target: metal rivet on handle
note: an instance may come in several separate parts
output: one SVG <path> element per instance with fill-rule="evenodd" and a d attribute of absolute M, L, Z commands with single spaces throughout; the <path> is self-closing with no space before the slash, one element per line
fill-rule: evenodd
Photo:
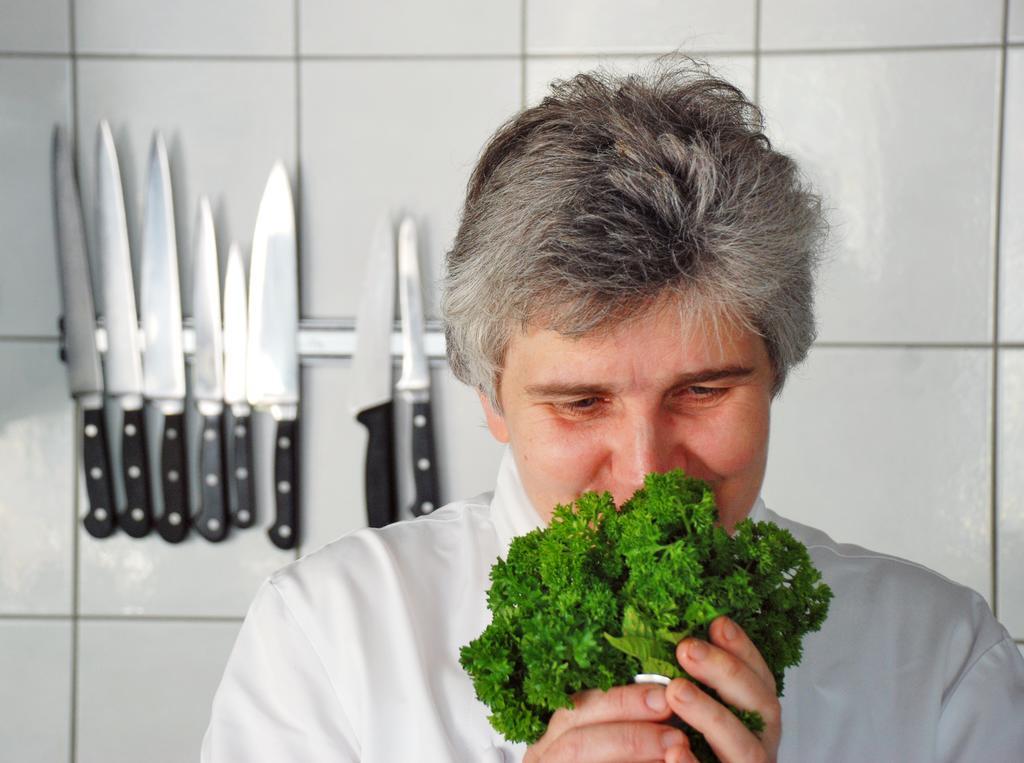
<path fill-rule="evenodd" d="M 212 428 L 207 428 L 209 429 L 204 430 L 204 438 L 207 442 L 211 442 L 217 440 L 217 435 L 216 430 Z"/>
<path fill-rule="evenodd" d="M 431 465 L 429 459 L 422 458 L 417 461 L 417 466 L 420 471 L 425 471 L 429 469 Z"/>
<path fill-rule="evenodd" d="M 248 522 L 250 516 L 248 510 L 241 510 L 237 513 L 237 517 L 240 522 Z"/>
<path fill-rule="evenodd" d="M 131 510 L 131 518 L 136 522 L 140 522 L 144 520 L 145 516 L 144 511 L 140 508 L 135 508 Z"/>
<path fill-rule="evenodd" d="M 173 526 L 177 526 L 181 524 L 182 519 L 180 514 L 176 512 L 173 512 L 168 515 L 168 523 Z"/>
<path fill-rule="evenodd" d="M 167 473 L 167 478 L 169 482 L 177 482 L 179 478 L 179 473 L 175 470 L 169 470 Z"/>
<path fill-rule="evenodd" d="M 220 522 L 217 518 L 212 518 L 207 521 L 207 527 L 210 532 L 218 532 L 221 526 Z"/>
<path fill-rule="evenodd" d="M 238 480 L 246 480 L 248 477 L 248 470 L 244 467 L 240 467 L 235 470 L 235 475 Z"/>
<path fill-rule="evenodd" d="M 127 469 L 128 476 L 134 479 L 140 478 L 141 473 L 141 469 L 136 465 L 132 465 Z"/>
<path fill-rule="evenodd" d="M 277 442 L 278 446 L 282 449 L 286 449 L 290 448 L 291 443 L 290 438 L 286 437 L 280 437 Z"/>
<path fill-rule="evenodd" d="M 90 476 L 95 480 L 102 478 L 103 474 L 103 470 L 98 467 L 92 467 L 89 472 Z"/>
<path fill-rule="evenodd" d="M 247 433 L 247 428 L 243 425 L 236 425 L 234 431 L 236 438 L 244 438 Z"/>
<path fill-rule="evenodd" d="M 168 427 L 165 431 L 165 435 L 167 440 L 173 440 L 177 439 L 178 433 L 176 429 L 172 427 Z"/>
<path fill-rule="evenodd" d="M 434 508 L 433 502 L 426 501 L 421 504 L 421 510 L 424 514 L 432 512 Z"/>
<path fill-rule="evenodd" d="M 218 485 L 218 478 L 216 474 L 211 473 L 206 475 L 205 480 L 206 484 L 212 487 Z"/>
<path fill-rule="evenodd" d="M 85 425 L 84 431 L 85 435 L 90 438 L 95 437 L 98 433 L 98 429 L 96 425 L 92 424 Z"/>
<path fill-rule="evenodd" d="M 130 437 L 135 435 L 137 431 L 135 425 L 129 423 L 125 425 L 124 430 L 125 434 Z"/>
<path fill-rule="evenodd" d="M 94 512 L 94 516 L 96 520 L 101 522 L 106 520 L 108 515 L 106 509 L 102 508 L 96 508 Z"/>
<path fill-rule="evenodd" d="M 422 414 L 416 414 L 413 419 L 414 426 L 418 428 L 423 428 L 426 424 L 426 417 Z"/>
<path fill-rule="evenodd" d="M 292 535 L 292 530 L 290 526 L 286 525 L 282 525 L 278 530 L 278 534 L 283 538 L 288 538 Z"/>
<path fill-rule="evenodd" d="M 277 486 L 278 491 L 283 494 L 288 494 L 291 490 L 291 486 L 289 482 L 285 481 L 280 481 Z"/>

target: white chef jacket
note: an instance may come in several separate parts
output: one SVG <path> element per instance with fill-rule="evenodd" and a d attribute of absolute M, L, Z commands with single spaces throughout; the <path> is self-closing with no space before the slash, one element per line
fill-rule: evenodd
<path fill-rule="evenodd" d="M 480 634 L 490 620 L 485 598 L 491 564 L 506 554 L 512 538 L 543 525 L 522 488 L 512 456 L 506 451 L 494 492 L 448 505 L 429 516 L 380 529 L 355 531 L 275 573 L 260 589 L 246 617 L 213 703 L 211 722 L 202 744 L 205 763 L 304 763 L 354 761 L 372 763 L 521 760 L 526 745 L 509 743 L 489 726 L 487 708 L 475 698 L 471 682 L 458 663 L 459 648 Z M 835 595 L 823 630 L 806 636 L 803 662 L 786 673 L 780 761 L 971 761 L 1024 762 L 1024 659 L 980 595 L 913 563 L 832 541 L 826 534 L 775 515 L 758 500 L 750 513 L 753 520 L 770 520 L 788 529 L 804 543 Z"/>

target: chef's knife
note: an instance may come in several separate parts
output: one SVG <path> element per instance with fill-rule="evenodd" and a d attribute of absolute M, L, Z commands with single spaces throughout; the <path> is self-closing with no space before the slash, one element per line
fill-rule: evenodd
<path fill-rule="evenodd" d="M 254 523 L 255 505 L 252 476 L 252 444 L 250 417 L 251 410 L 246 394 L 247 310 L 244 266 L 239 245 L 232 243 L 228 255 L 224 286 L 224 399 L 230 411 L 229 429 L 231 446 L 227 451 L 228 502 L 230 521 L 237 527 L 246 528 Z"/>
<path fill-rule="evenodd" d="M 95 537 L 107 537 L 113 532 L 115 515 L 113 485 L 111 480 L 109 451 L 103 413 L 103 379 L 95 335 L 96 321 L 79 193 L 70 141 L 64 129 L 57 126 L 54 132 L 53 147 L 53 178 L 58 258 L 63 312 L 60 323 L 63 340 L 62 357 L 66 363 L 71 394 L 78 402 L 83 414 L 82 424 L 83 462 L 89 507 L 83 523 L 87 531 Z"/>
<path fill-rule="evenodd" d="M 412 435 L 412 468 L 415 486 L 415 497 L 410 509 L 413 515 L 420 516 L 432 512 L 438 505 L 437 465 L 435 460 L 433 426 L 431 413 L 429 368 L 424 343 L 424 321 L 415 222 L 410 218 L 404 218 L 399 229 L 398 248 L 399 285 L 403 353 L 402 374 L 396 387 L 411 404 L 413 428 Z"/>
<path fill-rule="evenodd" d="M 297 344 L 298 322 L 298 278 L 294 210 L 288 177 L 282 162 L 277 162 L 271 172 L 260 204 L 253 237 L 250 272 L 247 372 L 247 398 L 254 407 L 270 411 L 276 423 L 274 477 L 276 516 L 269 533 L 272 542 L 280 548 L 289 549 L 296 545 L 298 536 L 298 458 L 297 419 L 299 396 L 299 374 Z"/>
<path fill-rule="evenodd" d="M 153 139 L 149 160 L 143 233 L 141 292 L 142 322 L 145 338 L 143 365 L 145 398 L 154 404 L 162 417 L 160 471 L 163 500 L 163 512 L 158 523 L 159 534 L 167 541 L 176 543 L 184 540 L 190 519 L 189 492 L 186 467 L 184 426 L 185 384 L 177 248 L 169 167 L 164 141 L 158 132 Z"/>
<path fill-rule="evenodd" d="M 152 511 L 146 452 L 146 440 L 142 390 L 142 376 L 137 317 L 123 195 L 119 167 L 114 143 L 108 122 L 101 121 L 97 141 L 97 243 L 102 272 L 104 320 L 107 338 L 105 373 L 108 394 L 119 398 L 123 412 L 122 429 L 122 471 L 127 502 L 125 509 L 117 518 L 117 523 L 132 537 L 141 537 L 148 533 L 152 525 Z"/>
<path fill-rule="evenodd" d="M 219 270 L 212 213 L 207 197 L 201 197 L 193 239 L 194 267 L 194 305 L 195 352 L 193 359 L 193 394 L 200 419 L 199 477 L 201 501 L 198 515 L 193 521 L 194 528 L 209 541 L 216 542 L 226 538 L 228 526 L 226 517 L 223 467 L 224 463 L 223 394 L 223 354 Z"/>
<path fill-rule="evenodd" d="M 355 417 L 368 431 L 364 485 L 369 527 L 382 527 L 396 520 L 397 506 L 394 467 L 391 336 L 394 318 L 395 246 L 391 220 L 386 218 L 379 223 L 373 241 L 356 324 L 356 339 L 352 371 L 354 380 L 350 400 L 350 407 Z"/>

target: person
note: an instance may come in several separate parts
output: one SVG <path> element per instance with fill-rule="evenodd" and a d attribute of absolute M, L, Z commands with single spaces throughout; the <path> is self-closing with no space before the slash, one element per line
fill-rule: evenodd
<path fill-rule="evenodd" d="M 841 543 L 768 510 L 759 496 L 766 467 L 771 403 L 814 340 L 813 287 L 824 227 L 821 205 L 790 158 L 773 149 L 764 133 L 762 113 L 738 91 L 697 62 L 672 62 L 643 75 L 582 74 L 554 85 L 551 94 L 501 127 L 486 146 L 470 180 L 461 224 L 448 259 L 442 306 L 450 367 L 457 377 L 477 390 L 490 432 L 507 446 L 493 492 L 447 505 L 429 517 L 349 534 L 273 575 L 261 588 L 245 620 L 215 699 L 202 750 L 203 761 L 645 761 L 695 761 L 683 734 L 666 722 L 675 714 L 704 734 L 721 761 L 1008 761 L 1024 759 L 1024 660 L 981 596 L 913 563 Z M 736 624 L 723 617 L 713 623 L 708 641 L 685 639 L 675 652 L 682 667 L 734 706 L 762 714 L 764 732 L 753 734 L 711 696 L 682 678 L 665 687 L 637 684 L 577 694 L 574 709 L 555 712 L 544 735 L 530 748 L 497 735 L 459 662 L 459 650 L 486 627 L 488 572 L 514 538 L 547 523 L 553 507 L 589 490 L 609 491 L 619 504 L 640 487 L 645 474 L 677 467 L 712 484 L 725 529 L 743 518 L 776 522 L 802 540 L 835 595 L 823 629 L 805 638 L 803 662 L 788 671 L 781 699 L 760 653 Z"/>

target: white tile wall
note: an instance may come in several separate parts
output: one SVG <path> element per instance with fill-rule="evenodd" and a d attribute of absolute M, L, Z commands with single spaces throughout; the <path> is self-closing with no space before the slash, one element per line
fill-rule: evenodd
<path fill-rule="evenodd" d="M 601 61 L 625 70 L 677 49 L 711 53 L 713 64 L 766 106 L 771 137 L 794 154 L 828 197 L 836 228 L 820 299 L 821 341 L 778 403 L 765 495 L 771 506 L 847 540 L 918 559 L 986 594 L 1018 641 L 1023 641 L 1024 475 L 1024 313 L 1024 257 L 1020 221 L 1024 119 L 1022 49 L 1009 46 L 1006 87 L 1001 88 L 1002 1 L 797 2 L 793 0 L 539 2 L 258 0 L 216 3 L 109 0 L 0 0 L 0 485 L 0 757 L 21 760 L 195 760 L 214 687 L 253 591 L 268 572 L 296 556 L 268 543 L 271 421 L 257 419 L 258 524 L 214 546 L 194 537 L 173 548 L 156 539 L 90 538 L 75 520 L 85 505 L 76 460 L 74 411 L 53 341 L 59 308 L 52 224 L 49 156 L 51 127 L 64 123 L 76 131 L 87 227 L 92 234 L 95 129 L 99 118 L 110 119 L 121 156 L 132 242 L 137 244 L 145 157 L 153 129 L 163 130 L 171 152 L 183 285 L 191 284 L 190 236 L 197 197 L 212 196 L 219 244 L 248 243 L 268 167 L 282 157 L 296 184 L 304 317 L 350 323 L 358 300 L 372 225 L 382 212 L 410 212 L 419 220 L 430 308 L 435 309 L 441 258 L 455 231 L 465 181 L 481 145 L 502 120 L 542 95 L 544 83 Z M 302 554 L 363 523 L 361 477 L 365 434 L 348 413 L 349 362 L 316 358 L 303 366 Z M 442 491 L 450 499 L 490 489 L 501 451 L 485 429 L 476 398 L 440 364 L 433 369 Z M 1006 37 L 1024 43 L 1024 0 L 1009 0 Z M 398 408 L 398 433 L 405 435 L 408 410 Z"/>
<path fill-rule="evenodd" d="M 208 722 L 212 698 L 239 627 L 239 622 L 176 622 L 166 621 L 124 622 L 99 620 L 79 622 L 77 702 L 78 713 L 75 759 L 81 763 L 108 763 L 112 761 L 145 761 L 153 763 L 175 763 L 198 760 L 201 739 Z"/>
<path fill-rule="evenodd" d="M 173 4 L 155 0 L 74 0 L 76 44 L 78 53 L 159 54 L 186 55 L 292 55 L 294 48 L 294 0 L 222 0 L 212 3 L 201 0 L 177 0 Z"/>
<path fill-rule="evenodd" d="M 5 761 L 63 761 L 68 759 L 70 747 L 72 676 L 72 622 L 68 620 L 46 620 L 4 619 L 0 622 L 0 711 L 0 741 Z"/>
<path fill-rule="evenodd" d="M 991 433 L 991 351 L 976 349 L 817 348 L 789 380 L 774 410 L 769 466 L 763 492 L 766 504 L 777 512 L 813 526 L 825 528 L 834 538 L 921 562 L 979 591 L 991 601 Z"/>
<path fill-rule="evenodd" d="M 67 10 L 67 0 L 0 0 L 0 18 L 3 22 L 0 26 L 0 51 L 11 52 L 32 52 L 69 53 L 70 39 L 69 31 L 70 19 Z"/>
<path fill-rule="evenodd" d="M 1002 41 L 1003 0 L 944 0 L 940 3 L 930 0 L 907 0 L 897 3 L 886 0 L 863 0 L 853 3 L 842 0 L 761 0 L 762 28 L 762 45 L 765 50 L 782 49 L 810 49 L 887 46 L 997 43 Z"/>
<path fill-rule="evenodd" d="M 313 61 L 302 63 L 302 167 L 305 202 L 302 212 L 302 231 L 306 261 L 316 272 L 303 280 L 303 302 L 306 314 L 317 318 L 355 315 L 363 279 L 360 264 L 366 255 L 378 216 L 387 211 L 414 213 L 419 222 L 419 251 L 423 269 L 425 310 L 435 315 L 441 259 L 454 234 L 466 182 L 479 149 L 490 134 L 520 106 L 520 65 L 512 60 L 439 60 L 403 61 Z"/>
<path fill-rule="evenodd" d="M 0 266 L 4 275 L 0 280 L 0 334 L 57 337 L 56 317 L 60 311 L 59 296 L 51 287 L 57 274 L 55 241 L 51 223 L 52 191 L 50 184 L 50 152 L 54 124 L 67 125 L 70 121 L 70 67 L 66 59 L 0 57 L 0 103 L 4 104 L 0 123 L 0 162 L 5 180 L 0 186 L 0 228 L 3 232 L 3 244 L 0 248 Z M 37 221 L 41 224 L 25 225 L 25 220 Z"/>
<path fill-rule="evenodd" d="M 643 0 L 628 3 L 611 0 L 570 0 L 556 3 L 526 0 L 526 51 L 531 54 L 628 53 L 665 52 L 679 48 L 698 51 L 749 50 L 754 46 L 755 0 Z"/>
<path fill-rule="evenodd" d="M 0 400 L 6 401 L 0 408 L 0 459 L 5 477 L 0 499 L 0 614 L 72 614 L 72 561 L 70 552 L 74 529 L 74 453 L 76 446 L 73 424 L 74 406 L 68 397 L 66 377 L 58 357 L 57 342 L 0 342 Z M 32 373 L 19 373 L 18 369 L 31 369 Z"/>
<path fill-rule="evenodd" d="M 494 0 L 484 3 L 473 0 L 435 0 L 427 4 L 416 0 L 386 0 L 370 3 L 353 0 L 305 0 L 301 5 L 301 29 L 300 52 L 310 55 L 340 54 L 347 55 L 514 55 L 519 53 L 521 45 L 521 3 L 517 0 Z"/>
<path fill-rule="evenodd" d="M 1009 630 L 1019 638 L 1024 632 L 1024 349 L 1002 350 L 999 358 L 998 469 L 997 495 L 998 515 L 998 601 L 1000 617 Z"/>
<path fill-rule="evenodd" d="M 1024 342 L 1024 245 L 1024 220 L 1021 213 L 1024 208 L 1024 141 L 1018 138 L 1024 134 L 1024 47 L 1008 50 L 1006 69 L 1006 103 L 1004 121 L 1004 132 L 1008 139 L 1004 140 L 1001 211 L 1000 290 L 999 336 L 1003 341 Z"/>
<path fill-rule="evenodd" d="M 826 197 L 834 229 L 830 259 L 822 274 L 819 306 L 821 339 L 833 341 L 940 342 L 990 341 L 993 321 L 992 297 L 994 172 L 997 143 L 999 53 L 993 50 L 824 55 L 772 56 L 762 61 L 760 90 L 772 134 L 780 148 L 793 154 Z M 949 108 L 948 93 L 956 92 L 956 108 Z"/>

